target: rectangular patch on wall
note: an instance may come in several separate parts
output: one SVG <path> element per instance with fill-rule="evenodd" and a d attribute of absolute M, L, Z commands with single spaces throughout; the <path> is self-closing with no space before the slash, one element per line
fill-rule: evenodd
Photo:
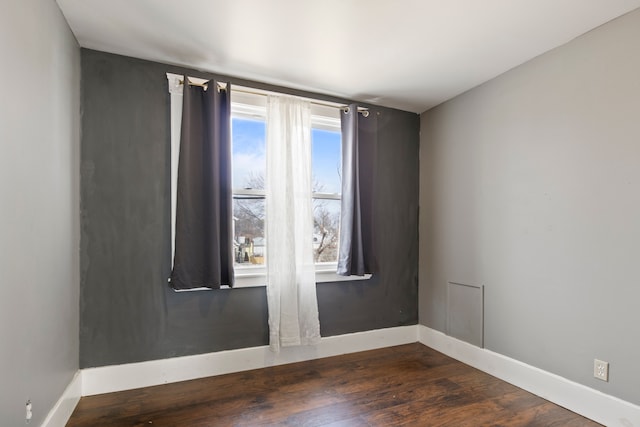
<path fill-rule="evenodd" d="M 484 347 L 484 286 L 480 285 L 471 285 L 452 282 L 448 282 L 447 293 L 447 318 L 446 333 L 448 335 L 482 348 Z"/>

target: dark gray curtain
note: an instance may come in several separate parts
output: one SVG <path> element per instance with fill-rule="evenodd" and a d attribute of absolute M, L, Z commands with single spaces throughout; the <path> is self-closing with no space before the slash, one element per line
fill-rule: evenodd
<path fill-rule="evenodd" d="M 348 111 L 342 114 L 341 124 L 342 134 L 342 189 L 340 242 L 337 273 L 344 276 L 355 275 L 360 276 L 367 274 L 374 273 L 377 267 L 375 252 L 374 219 L 374 207 L 377 140 L 377 118 L 375 114 L 371 114 L 367 118 L 357 111 L 357 104 L 349 105 Z"/>
<path fill-rule="evenodd" d="M 202 87 L 185 84 L 183 90 L 183 105 L 179 163 L 178 169 L 174 267 L 169 281 L 174 289 L 187 289 L 201 287 L 218 288 L 222 285 L 233 285 L 232 195 L 231 182 L 230 101 L 230 89 L 220 91 L 216 82 L 210 81 L 207 90 Z"/>

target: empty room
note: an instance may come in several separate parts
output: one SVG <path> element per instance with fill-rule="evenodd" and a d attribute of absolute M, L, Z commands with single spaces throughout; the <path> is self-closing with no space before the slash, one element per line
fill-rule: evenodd
<path fill-rule="evenodd" d="M 184 0 L 2 0 L 0 7 L 3 94 L 0 106 L 1 269 L 5 275 L 4 295 L 0 300 L 0 426 L 598 426 L 640 427 L 640 0 L 400 0 Z"/>

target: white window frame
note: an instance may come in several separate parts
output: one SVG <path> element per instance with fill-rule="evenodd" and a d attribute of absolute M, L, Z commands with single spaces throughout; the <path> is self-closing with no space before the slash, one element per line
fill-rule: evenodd
<path fill-rule="evenodd" d="M 238 88 L 244 92 L 231 90 L 231 117 L 266 120 L 266 96 L 270 92 L 257 90 L 252 88 Z M 311 118 L 312 128 L 333 131 L 340 131 L 341 125 L 338 107 L 311 104 Z M 235 287 L 265 286 L 267 270 L 266 265 L 248 265 L 246 266 L 235 267 Z M 337 262 L 316 263 L 316 283 L 348 281 L 368 279 L 372 275 L 358 276 L 341 276 L 336 274 Z M 251 189 L 234 188 L 231 192 L 235 195 L 264 196 L 264 191 Z M 313 192 L 312 199 L 341 200 L 341 195 L 336 193 Z"/>

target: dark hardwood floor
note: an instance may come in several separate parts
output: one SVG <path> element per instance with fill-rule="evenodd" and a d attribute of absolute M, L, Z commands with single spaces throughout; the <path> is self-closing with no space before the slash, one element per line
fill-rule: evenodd
<path fill-rule="evenodd" d="M 92 426 L 332 426 L 594 426 L 598 424 L 417 343 L 400 346 L 165 385 L 81 398 L 67 426 Z"/>

